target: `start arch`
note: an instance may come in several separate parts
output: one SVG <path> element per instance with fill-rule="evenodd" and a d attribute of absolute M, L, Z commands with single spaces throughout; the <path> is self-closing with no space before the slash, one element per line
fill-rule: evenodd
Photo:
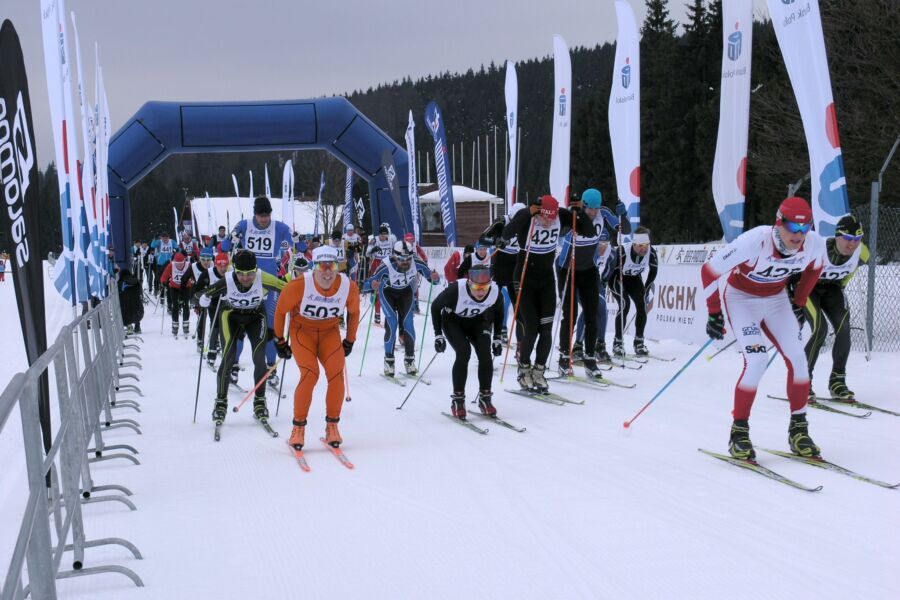
<path fill-rule="evenodd" d="M 110 224 L 116 260 L 120 265 L 130 260 L 129 251 L 132 242 L 129 190 L 172 154 L 293 150 L 327 150 L 369 183 L 371 232 L 379 222 L 388 222 L 394 232 L 405 232 L 407 223 L 412 223 L 408 202 L 400 202 L 399 212 L 393 200 L 383 166 L 383 155 L 386 150 L 393 156 L 402 199 L 408 196 L 408 159 L 406 151 L 354 107 L 345 97 L 321 99 L 249 102 L 147 102 L 111 138 L 109 152 Z"/>

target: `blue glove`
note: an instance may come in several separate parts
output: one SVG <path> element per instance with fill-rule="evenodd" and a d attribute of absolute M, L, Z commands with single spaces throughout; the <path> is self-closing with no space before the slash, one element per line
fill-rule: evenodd
<path fill-rule="evenodd" d="M 627 215 L 627 209 L 625 205 L 622 201 L 619 201 L 616 206 L 616 214 L 621 217 Z"/>

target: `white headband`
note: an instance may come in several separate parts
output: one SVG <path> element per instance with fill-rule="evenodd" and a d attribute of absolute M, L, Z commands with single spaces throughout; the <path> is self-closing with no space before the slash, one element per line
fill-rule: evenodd
<path fill-rule="evenodd" d="M 639 233 L 633 235 L 632 242 L 635 244 L 650 244 L 650 239 L 649 234 L 645 233 Z"/>

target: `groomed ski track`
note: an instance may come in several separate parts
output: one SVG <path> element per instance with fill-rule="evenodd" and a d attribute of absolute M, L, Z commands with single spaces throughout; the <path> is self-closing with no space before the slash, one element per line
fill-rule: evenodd
<path fill-rule="evenodd" d="M 60 597 L 97 600 L 308 597 L 383 598 L 849 598 L 889 599 L 900 596 L 896 567 L 900 557 L 900 493 L 759 452 L 760 462 L 797 481 L 825 488 L 814 497 L 701 455 L 697 446 L 725 453 L 734 383 L 742 368 L 740 356 L 728 350 L 710 363 L 699 359 L 627 432 L 621 426 L 672 376 L 697 348 L 672 341 L 649 345 L 651 352 L 678 357 L 674 363 L 653 362 L 637 372 L 614 368 L 609 376 L 638 388 L 600 390 L 551 384 L 552 391 L 586 401 L 585 406 L 554 406 L 504 393 L 502 387 L 515 387 L 515 369 L 508 365 L 503 385 L 494 373 L 495 402 L 501 416 L 528 430 L 520 434 L 494 425 L 483 437 L 447 421 L 439 412 L 449 410 L 451 351 L 438 358 L 427 374 L 433 386 L 418 386 L 402 411 L 395 410 L 408 391 L 380 378 L 383 329 L 372 329 L 363 377 L 357 377 L 365 339 L 364 323 L 348 365 L 353 401 L 345 404 L 341 424 L 345 452 L 357 468 L 348 471 L 316 441 L 324 431 L 324 377 L 320 378 L 310 416 L 305 455 L 313 471 L 304 474 L 283 444 L 289 435 L 296 366 L 289 363 L 279 417 L 275 416 L 276 395 L 269 389 L 271 424 L 282 436 L 274 440 L 253 420 L 250 404 L 227 416 L 219 444 L 212 440 L 213 374 L 203 367 L 197 424 L 191 424 L 198 359 L 193 342 L 159 334 L 159 318 L 149 306 L 143 325 L 141 397 L 141 414 L 121 408 L 116 414 L 139 420 L 144 435 L 118 429 L 105 434 L 106 443 L 129 443 L 139 448 L 140 467 L 120 460 L 92 464 L 95 483 L 118 483 L 133 489 L 136 513 L 115 502 L 84 506 L 87 538 L 123 537 L 135 543 L 146 558 L 138 562 L 116 547 L 87 549 L 85 567 L 111 561 L 138 571 L 147 587 L 139 589 L 116 573 L 60 580 Z M 879 413 L 864 421 L 811 410 L 810 431 L 827 459 L 888 482 L 900 479 L 900 419 Z M 778 359 L 763 379 L 750 424 L 755 445 L 786 450 L 787 406 L 764 396 L 784 392 L 785 367 Z M 899 410 L 897 355 L 876 354 L 870 364 L 853 352 L 847 378 L 860 400 Z M 0 473 L 0 568 L 6 566 L 21 519 L 21 472 Z M 9 277 L 0 287 L 8 360 L 0 367 L 4 382 L 25 366 Z M 15 415 L 0 440 L 0 448 L 13 464 L 22 459 Z M 71 314 L 48 288 L 49 340 Z M 816 390 L 823 393 L 831 357 L 821 357 Z M 472 411 L 477 382 L 472 364 L 466 404 Z M 433 353 L 429 322 L 423 366 Z M 241 372 L 241 386 L 250 387 L 250 370 Z M 231 393 L 230 407 L 241 399 Z"/>

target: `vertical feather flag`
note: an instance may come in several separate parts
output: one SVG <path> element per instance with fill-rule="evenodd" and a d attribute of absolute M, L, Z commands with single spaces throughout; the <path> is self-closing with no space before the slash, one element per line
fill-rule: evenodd
<path fill-rule="evenodd" d="M 508 129 L 508 139 L 510 155 L 506 181 L 506 193 L 507 207 L 511 208 L 516 202 L 517 156 L 517 140 L 518 118 L 517 108 L 518 104 L 518 91 L 517 76 L 514 63 L 507 61 L 506 66 L 505 92 L 507 125 Z"/>
<path fill-rule="evenodd" d="M 746 194 L 746 180 L 751 71 L 752 37 L 752 0 L 733 0 L 722 4 L 723 38 L 723 49 L 721 75 L 720 116 L 712 179 L 712 192 L 723 230 L 725 241 L 730 242 L 744 231 L 744 202 Z"/>
<path fill-rule="evenodd" d="M 551 159 L 549 179 L 550 194 L 562 204 L 568 205 L 569 197 L 570 155 L 572 101 L 571 70 L 571 60 L 568 48 L 564 39 L 558 35 L 553 35 L 554 61 L 554 96 Z"/>
<path fill-rule="evenodd" d="M 809 151 L 812 194 L 811 203 L 817 232 L 825 237 L 834 235 L 836 223 L 844 215 L 849 213 L 849 202 L 840 141 L 836 109 L 833 99 L 818 0 L 811 0 L 801 3 L 768 0 L 768 8 L 799 108 Z"/>
<path fill-rule="evenodd" d="M 295 229 L 294 208 L 293 196 L 294 180 L 292 164 L 292 160 L 287 160 L 284 166 L 282 184 L 282 222 L 288 225 L 292 233 Z"/>
<path fill-rule="evenodd" d="M 640 67 L 638 27 L 632 7 L 626 0 L 615 0 L 618 29 L 618 34 L 608 112 L 609 126 L 618 195 L 619 199 L 626 205 L 629 220 L 635 227 L 640 221 Z"/>
<path fill-rule="evenodd" d="M 418 185 L 416 172 L 415 149 L 415 138 L 414 140 L 415 127 L 412 110 L 409 110 L 408 125 L 406 131 L 406 146 L 408 158 L 408 192 L 412 225 L 412 231 L 418 243 L 420 241 Z"/>
<path fill-rule="evenodd" d="M 425 120 L 434 141 L 434 156 L 440 196 L 440 203 L 443 227 L 448 246 L 455 247 L 457 243 L 456 218 L 449 161 L 444 122 L 441 111 L 436 102 L 432 101 L 427 105 L 425 113 Z"/>
<path fill-rule="evenodd" d="M 343 215 L 343 224 L 345 229 L 347 225 L 353 225 L 353 208 L 354 204 L 352 194 L 354 175 L 352 169 L 348 167 L 346 172 L 345 193 L 345 197 Z"/>
<path fill-rule="evenodd" d="M 314 228 L 313 235 L 318 237 L 319 233 L 319 219 L 322 208 L 322 200 L 325 187 L 325 174 L 322 170 L 320 180 L 320 186 L 316 205 L 315 214 Z"/>

